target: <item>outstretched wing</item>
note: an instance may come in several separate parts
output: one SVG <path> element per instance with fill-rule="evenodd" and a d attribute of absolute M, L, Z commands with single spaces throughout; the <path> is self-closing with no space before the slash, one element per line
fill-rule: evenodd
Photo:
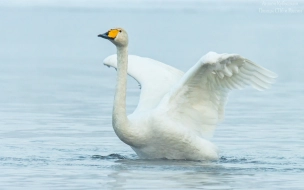
<path fill-rule="evenodd" d="M 168 114 L 184 126 L 190 127 L 200 135 L 203 136 L 208 137 L 212 136 L 217 123 L 224 118 L 224 108 L 227 98 L 228 92 L 233 89 L 241 89 L 249 85 L 258 90 L 264 90 L 270 87 L 276 77 L 276 74 L 236 54 L 219 54 L 211 52 L 201 58 L 181 79 L 173 88 L 171 92 L 167 96 L 167 101 L 162 102 L 162 105 L 169 108 Z"/>
<path fill-rule="evenodd" d="M 173 85 L 177 83 L 184 73 L 181 71 L 175 68 L 155 60 L 138 56 L 132 55 L 128 55 L 128 74 L 136 80 L 140 84 L 141 88 L 141 92 L 138 106 L 134 112 L 148 110 L 156 107 L 165 94 L 170 90 Z M 104 60 L 104 65 L 112 67 L 117 68 L 117 55 L 115 54 L 108 57 Z"/>

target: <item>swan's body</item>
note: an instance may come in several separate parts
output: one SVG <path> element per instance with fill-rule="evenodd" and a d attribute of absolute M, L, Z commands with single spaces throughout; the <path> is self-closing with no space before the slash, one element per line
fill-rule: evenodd
<path fill-rule="evenodd" d="M 275 74 L 268 70 L 236 54 L 219 54 L 211 52 L 202 57 L 189 71 L 185 73 L 166 64 L 150 59 L 127 54 L 127 48 L 128 42 L 127 33 L 122 29 L 114 29 L 100 36 L 109 39 L 117 46 L 117 55 L 108 56 L 104 61 L 105 65 L 117 68 L 118 73 L 117 82 L 113 113 L 113 128 L 120 139 L 127 144 L 130 145 L 140 158 L 152 159 L 157 158 L 178 159 L 201 160 L 213 160 L 218 159 L 218 151 L 216 146 L 206 139 L 212 137 L 216 124 L 222 120 L 224 116 L 224 108 L 227 98 L 228 92 L 233 89 L 241 89 L 248 85 L 260 90 L 266 89 L 274 82 Z M 142 88 L 139 103 L 135 111 L 130 115 L 126 117 L 126 91 L 127 73 L 140 83 Z"/>

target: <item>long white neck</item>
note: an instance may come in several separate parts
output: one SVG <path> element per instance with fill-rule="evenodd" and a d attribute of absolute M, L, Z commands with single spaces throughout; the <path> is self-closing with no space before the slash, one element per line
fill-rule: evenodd
<path fill-rule="evenodd" d="M 130 132 L 130 123 L 127 117 L 126 110 L 126 99 L 127 79 L 128 57 L 128 50 L 127 46 L 123 47 L 117 47 L 117 83 L 113 109 L 112 122 L 114 130 L 118 137 L 124 142 L 128 144 L 127 140 Z"/>

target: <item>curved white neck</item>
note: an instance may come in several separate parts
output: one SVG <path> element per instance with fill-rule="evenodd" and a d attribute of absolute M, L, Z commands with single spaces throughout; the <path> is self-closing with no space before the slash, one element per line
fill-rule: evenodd
<path fill-rule="evenodd" d="M 129 121 L 127 117 L 126 110 L 126 99 L 127 79 L 128 57 L 128 48 L 126 47 L 119 47 L 118 45 L 117 50 L 117 83 L 113 109 L 112 122 L 115 132 L 120 139 L 124 142 L 128 144 L 126 139 L 129 135 L 130 126 Z"/>

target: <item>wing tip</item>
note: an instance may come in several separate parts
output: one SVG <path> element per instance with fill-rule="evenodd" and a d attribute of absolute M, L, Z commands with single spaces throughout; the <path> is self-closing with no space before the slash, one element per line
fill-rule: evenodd
<path fill-rule="evenodd" d="M 245 58 L 245 60 L 246 62 L 251 64 L 260 70 L 262 70 L 263 74 L 270 78 L 274 78 L 272 79 L 278 78 L 278 74 L 275 73 L 257 64 L 250 60 Z"/>
<path fill-rule="evenodd" d="M 103 64 L 109 67 L 112 66 L 114 66 L 117 61 L 117 54 L 112 54 L 114 55 L 111 55 L 107 57 L 103 60 Z"/>

